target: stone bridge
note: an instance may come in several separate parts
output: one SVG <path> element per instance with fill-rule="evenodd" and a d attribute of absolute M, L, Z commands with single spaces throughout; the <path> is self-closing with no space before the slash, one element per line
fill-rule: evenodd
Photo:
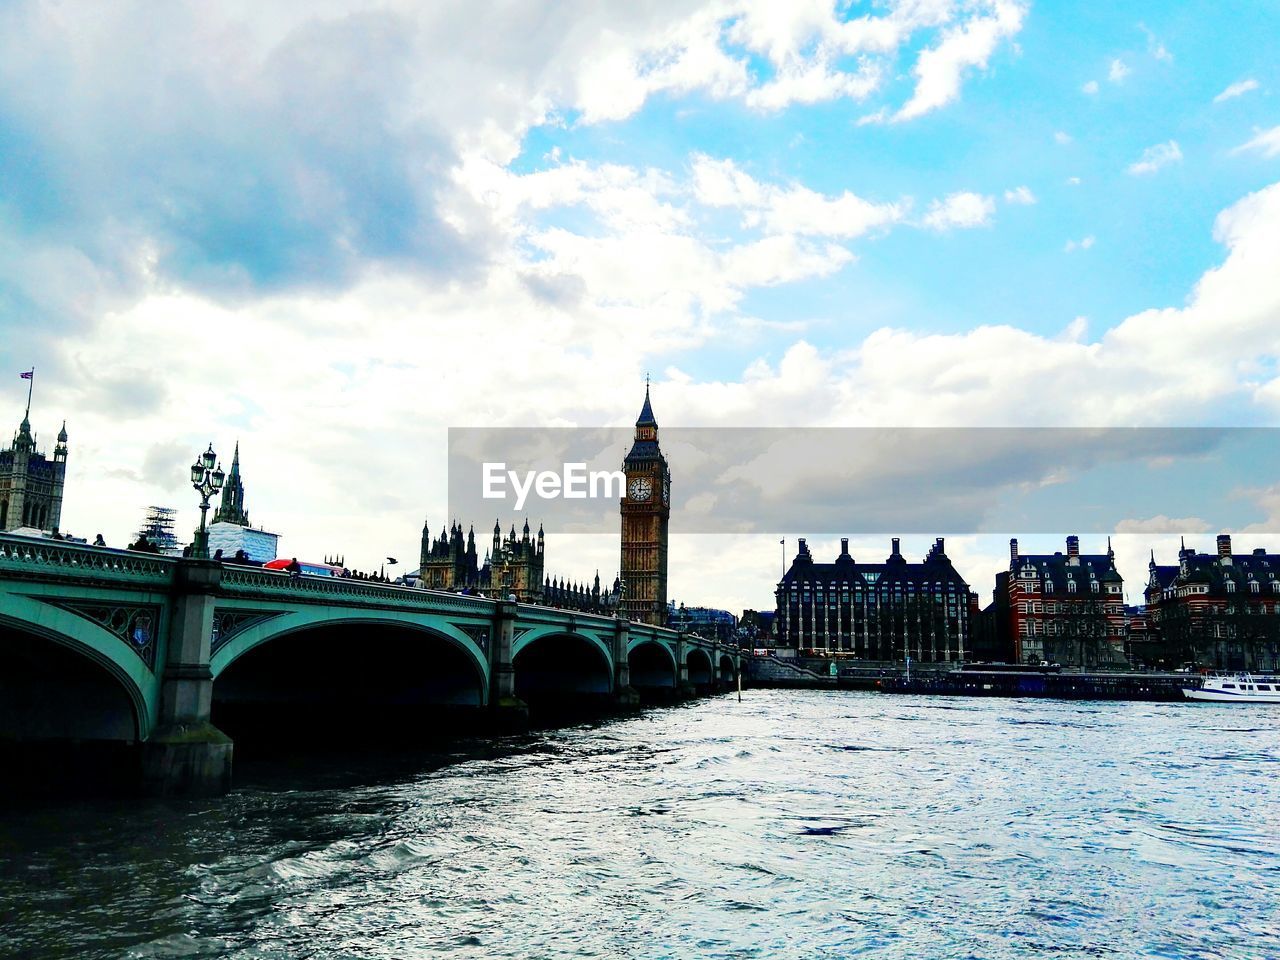
<path fill-rule="evenodd" d="M 233 735 L 279 731 L 286 738 L 354 728 L 373 740 L 459 733 L 494 723 L 510 728 L 526 721 L 530 711 L 623 706 L 714 691 L 733 682 L 740 668 L 739 650 L 679 631 L 571 611 L 346 579 L 299 577 L 258 568 L 0 535 L 0 740 L 29 745 L 56 741 L 128 743 L 136 748 L 144 784 L 154 792 L 218 791 L 229 786 Z"/>

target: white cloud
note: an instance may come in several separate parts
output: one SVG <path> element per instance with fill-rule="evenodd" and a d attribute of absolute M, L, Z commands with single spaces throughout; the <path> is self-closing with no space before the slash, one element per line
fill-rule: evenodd
<path fill-rule="evenodd" d="M 1125 77 L 1132 71 L 1121 59 L 1117 58 L 1111 61 L 1108 74 L 1108 79 L 1113 83 L 1119 83 L 1123 81 Z"/>
<path fill-rule="evenodd" d="M 1078 186 L 1082 182 L 1080 177 L 1075 176 L 1071 176 L 1065 181 L 1067 185 L 1074 186 Z"/>
<path fill-rule="evenodd" d="M 714 207 L 737 207 L 743 212 L 743 225 L 750 228 L 761 227 L 772 233 L 851 238 L 902 220 L 907 210 L 907 203 L 873 203 L 848 191 L 829 197 L 795 184 L 785 187 L 760 183 L 743 171 L 730 159 L 717 160 L 703 155 L 695 155 L 693 162 L 693 194 L 700 203 Z"/>
<path fill-rule="evenodd" d="M 1005 202 L 1010 204 L 1025 205 L 1035 204 L 1037 200 L 1035 196 L 1028 186 L 1023 185 L 1005 191 L 1004 196 Z"/>
<path fill-rule="evenodd" d="M 1271 129 L 1258 132 L 1253 138 L 1233 150 L 1232 154 L 1238 154 L 1244 152 L 1257 152 L 1268 158 L 1280 155 L 1280 125 Z"/>
<path fill-rule="evenodd" d="M 1088 250 L 1095 244 L 1095 238 L 1093 235 L 1088 235 L 1078 241 L 1074 240 L 1068 240 L 1064 246 L 1064 252 L 1073 252 L 1078 249 L 1081 250 Z"/>
<path fill-rule="evenodd" d="M 955 228 L 971 228 L 989 225 L 995 210 L 995 201 L 992 197 L 970 192 L 959 192 L 948 195 L 945 199 L 933 201 L 922 221 L 923 225 L 931 229 L 943 231 Z"/>
<path fill-rule="evenodd" d="M 1259 88 L 1258 80 L 1250 78 L 1231 84 L 1213 98 L 1213 102 L 1216 104 L 1235 98 Z"/>
<path fill-rule="evenodd" d="M 722 258 L 720 268 L 728 279 L 744 286 L 771 286 L 806 278 L 828 275 L 852 260 L 853 256 L 848 250 L 836 244 L 814 245 L 789 235 L 768 236 L 754 243 L 736 246 Z"/>
<path fill-rule="evenodd" d="M 861 101 L 880 88 L 885 70 L 879 63 L 865 60 L 855 72 L 842 71 L 823 61 L 812 60 L 807 62 L 783 64 L 770 81 L 747 93 L 745 100 L 748 106 L 766 110 L 780 110 L 794 103 L 809 104 L 842 98 Z"/>
<path fill-rule="evenodd" d="M 1099 83 L 1095 80 L 1090 80 L 1083 84 L 1081 88 L 1082 92 L 1088 95 L 1096 95 L 1099 91 Z"/>
<path fill-rule="evenodd" d="M 1066 145 L 1072 143 L 1073 139 L 1069 134 L 1063 131 L 1057 131 L 1054 135 L 1055 142 L 1061 145 Z"/>
<path fill-rule="evenodd" d="M 914 70 L 917 82 L 913 96 L 895 115 L 896 121 L 914 118 L 952 101 L 958 96 L 964 70 L 973 67 L 985 68 L 990 56 L 1002 39 L 1014 35 L 1020 30 L 1026 10 L 1023 4 L 1012 0 L 993 0 L 990 16 L 977 16 L 960 26 L 949 29 L 939 44 L 921 52 Z"/>
<path fill-rule="evenodd" d="M 1133 518 L 1120 521 L 1117 525 L 1116 532 L 1122 534 L 1179 534 L 1204 533 L 1212 529 L 1211 525 L 1203 519 L 1195 517 L 1172 518 L 1161 514 L 1148 518 Z"/>
<path fill-rule="evenodd" d="M 859 101 L 878 91 L 908 45 L 939 31 L 942 39 L 918 55 L 913 71 L 917 78 L 916 92 L 897 118 L 916 117 L 955 99 L 965 68 L 984 67 L 999 41 L 1019 32 L 1024 10 L 1021 0 L 980 0 L 964 7 L 947 2 L 892 3 L 884 14 L 845 19 L 840 5 L 820 1 L 786 5 L 758 0 L 722 0 L 691 13 L 678 4 L 666 12 L 666 26 L 656 15 L 649 34 L 631 38 L 617 31 L 596 40 L 600 48 L 583 59 L 585 68 L 575 86 L 587 122 L 630 116 L 648 97 L 661 92 L 685 93 L 703 89 L 716 99 L 734 97 L 759 110 L 779 110 L 796 103 L 808 104 L 843 98 Z M 748 66 L 755 59 L 764 69 Z"/>
<path fill-rule="evenodd" d="M 1147 47 L 1149 55 L 1154 59 L 1162 62 L 1171 63 L 1174 58 L 1172 54 L 1148 27 L 1144 24 L 1139 23 L 1139 27 L 1147 37 Z"/>
<path fill-rule="evenodd" d="M 1138 160 L 1129 165 L 1127 172 L 1132 175 L 1143 175 L 1155 173 L 1163 167 L 1171 163 L 1180 162 L 1183 156 L 1177 141 L 1171 140 L 1165 143 L 1154 145 L 1146 149 Z"/>
<path fill-rule="evenodd" d="M 1057 339 L 1062 342 L 1077 343 L 1082 342 L 1086 337 L 1089 326 L 1088 318 L 1082 315 L 1072 319 Z"/>

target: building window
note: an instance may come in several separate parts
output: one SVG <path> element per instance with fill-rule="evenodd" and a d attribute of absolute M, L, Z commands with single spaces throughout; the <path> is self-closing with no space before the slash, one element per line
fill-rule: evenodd
<path fill-rule="evenodd" d="M 1074 580 L 1067 580 L 1067 588 L 1069 593 L 1076 593 L 1076 584 Z"/>

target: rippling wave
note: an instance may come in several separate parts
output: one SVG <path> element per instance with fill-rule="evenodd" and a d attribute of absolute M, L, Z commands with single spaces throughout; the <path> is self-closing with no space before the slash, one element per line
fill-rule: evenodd
<path fill-rule="evenodd" d="M 549 733 L 468 744 L 442 756 L 390 759 L 330 758 L 282 769 L 242 768 L 236 792 L 212 801 L 76 805 L 6 815 L 0 826 L 0 955 L 60 958 L 550 957 L 697 958 L 1205 957 L 1276 958 L 1280 948 L 1280 712 L 1254 708 L 994 699 L 950 700 L 837 692 L 749 691 L 740 704 L 732 696 Z"/>

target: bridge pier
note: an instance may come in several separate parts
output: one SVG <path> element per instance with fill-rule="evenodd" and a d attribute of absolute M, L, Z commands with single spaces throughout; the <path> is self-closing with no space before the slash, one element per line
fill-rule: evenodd
<path fill-rule="evenodd" d="M 677 673 L 676 678 L 676 699 L 691 699 L 697 697 L 697 689 L 690 681 L 687 661 L 689 648 L 685 633 L 682 628 L 677 635 L 676 648 Z"/>
<path fill-rule="evenodd" d="M 615 669 L 614 702 L 619 708 L 629 710 L 638 709 L 641 701 L 639 693 L 631 686 L 630 667 L 628 655 L 630 621 L 620 617 L 614 620 L 613 655 Z"/>
<path fill-rule="evenodd" d="M 209 663 L 215 596 L 223 572 L 219 563 L 200 560 L 182 560 L 175 570 L 173 607 L 169 625 L 160 693 L 158 723 L 142 746 L 142 785 L 147 792 L 160 795 L 221 793 L 230 788 L 233 750 L 232 740 L 210 723 L 213 679 Z"/>
<path fill-rule="evenodd" d="M 509 732 L 517 732 L 527 729 L 529 724 L 529 709 L 527 704 L 515 695 L 515 673 L 513 659 L 514 628 L 519 606 L 512 601 L 498 601 L 495 605 L 490 656 L 490 706 L 494 721 L 498 729 Z"/>

